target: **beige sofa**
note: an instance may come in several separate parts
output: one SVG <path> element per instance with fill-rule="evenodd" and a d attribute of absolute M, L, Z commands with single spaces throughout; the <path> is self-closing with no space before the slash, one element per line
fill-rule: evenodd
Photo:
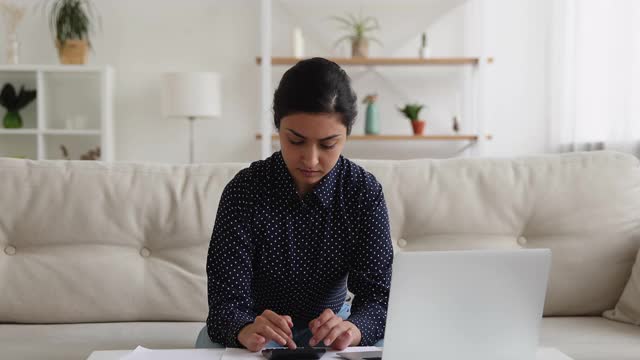
<path fill-rule="evenodd" d="M 0 159 L 0 359 L 84 359 L 95 349 L 130 349 L 138 345 L 155 348 L 192 347 L 207 312 L 205 262 L 210 234 L 223 187 L 244 164 L 169 165 L 84 162 L 61 162 Z M 360 162 L 382 182 L 391 218 L 393 245 L 409 250 L 501 248 L 552 248 L 553 262 L 541 334 L 541 344 L 556 347 L 576 359 L 640 359 L 640 327 L 603 319 L 601 313 L 614 307 L 628 279 L 640 241 L 640 168 L 636 158 L 616 153 L 598 152 L 511 159 L 469 159 Z"/>

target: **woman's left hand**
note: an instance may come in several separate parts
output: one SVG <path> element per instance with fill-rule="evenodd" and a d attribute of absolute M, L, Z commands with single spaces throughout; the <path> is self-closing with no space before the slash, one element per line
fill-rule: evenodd
<path fill-rule="evenodd" d="M 313 335 L 308 344 L 313 347 L 322 342 L 326 346 L 331 346 L 332 349 L 341 351 L 350 346 L 357 346 L 361 340 L 361 332 L 353 323 L 344 320 L 338 316 L 330 309 L 326 309 L 320 316 L 309 323 L 309 328 Z"/>

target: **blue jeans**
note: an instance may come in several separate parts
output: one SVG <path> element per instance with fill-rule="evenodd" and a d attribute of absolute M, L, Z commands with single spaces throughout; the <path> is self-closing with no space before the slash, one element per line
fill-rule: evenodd
<path fill-rule="evenodd" d="M 297 346 L 302 347 L 309 347 L 309 341 L 312 337 L 312 333 L 308 328 L 307 324 L 295 324 L 292 329 L 293 339 Z M 195 345 L 196 348 L 225 348 L 220 344 L 212 342 L 209 338 L 206 325 L 205 325 L 198 335 Z M 345 303 L 337 315 L 346 320 L 350 314 L 350 304 Z M 265 348 L 280 348 L 283 346 L 273 341 L 265 344 Z M 384 346 L 384 338 L 375 344 L 375 346 L 382 347 Z"/>

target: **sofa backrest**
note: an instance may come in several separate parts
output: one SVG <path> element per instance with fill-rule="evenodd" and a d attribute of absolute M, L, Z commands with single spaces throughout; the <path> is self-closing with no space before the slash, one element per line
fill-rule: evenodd
<path fill-rule="evenodd" d="M 0 322 L 47 323 L 134 321 L 204 321 L 207 312 L 205 260 L 218 202 L 224 186 L 245 164 L 172 165 L 0 159 Z M 408 251 L 423 250 L 549 247 L 553 252 L 553 262 L 545 310 L 546 315 L 596 315 L 614 306 L 629 276 L 635 254 L 640 246 L 640 168 L 636 157 L 610 152 L 597 152 L 510 159 L 466 159 L 387 161 L 358 161 L 382 183 L 390 215 L 394 246 Z"/>
<path fill-rule="evenodd" d="M 588 152 L 506 159 L 459 159 L 398 161 L 392 162 L 360 161 L 383 185 L 392 224 L 392 237 L 396 246 L 408 251 L 424 250 L 550 248 L 552 252 L 552 266 L 544 312 L 545 316 L 600 315 L 604 310 L 613 308 L 628 280 L 640 242 L 640 162 L 634 156 L 612 152 Z"/>

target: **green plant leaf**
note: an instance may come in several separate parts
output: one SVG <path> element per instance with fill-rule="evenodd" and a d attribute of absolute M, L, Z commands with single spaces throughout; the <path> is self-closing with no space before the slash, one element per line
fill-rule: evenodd
<path fill-rule="evenodd" d="M 349 13 L 347 15 L 350 20 L 351 20 L 352 24 L 359 24 L 360 22 L 353 14 Z"/>
<path fill-rule="evenodd" d="M 379 27 L 378 21 L 376 18 L 369 16 L 368 16 L 362 20 L 362 23 L 366 25 L 367 24 L 370 22 L 372 22 L 372 25 L 375 26 Z"/>
<path fill-rule="evenodd" d="M 23 85 L 21 88 L 16 100 L 15 109 L 17 111 L 19 111 L 25 107 L 30 103 L 36 98 L 36 90 L 25 90 Z"/>
<path fill-rule="evenodd" d="M 379 25 L 376 18 L 369 16 L 365 17 L 362 13 L 362 8 L 357 16 L 351 13 L 348 13 L 344 16 L 331 16 L 330 18 L 340 23 L 339 29 L 344 30 L 349 32 L 349 34 L 341 37 L 335 42 L 334 47 L 338 46 L 338 44 L 345 40 L 356 41 L 362 39 L 372 40 L 382 45 L 380 41 L 367 35 L 368 33 L 379 29 Z"/>
<path fill-rule="evenodd" d="M 81 40 L 86 40 L 91 48 L 91 43 L 90 39 L 94 28 L 95 23 L 101 26 L 101 20 L 94 5 L 91 0 L 45 0 L 50 1 L 49 20 L 50 29 L 54 39 L 58 41 L 63 45 L 68 40 L 78 39 Z"/>
<path fill-rule="evenodd" d="M 13 111 L 15 107 L 16 100 L 16 96 L 15 89 L 12 84 L 6 83 L 0 92 L 0 104 L 8 110 L 6 111 Z"/>
<path fill-rule="evenodd" d="M 424 105 L 418 104 L 406 104 L 404 108 L 397 108 L 400 112 L 404 114 L 409 120 L 414 121 L 418 120 L 420 111 L 423 109 Z"/>
<path fill-rule="evenodd" d="M 350 35 L 346 35 L 341 37 L 334 43 L 334 48 L 336 47 L 342 42 L 347 40 L 351 41 L 355 40 L 352 38 L 354 37 Z"/>
<path fill-rule="evenodd" d="M 353 27 L 353 23 L 347 19 L 342 17 L 336 16 L 330 16 L 330 18 L 336 21 L 341 22 L 345 26 L 349 28 L 351 28 Z"/>

